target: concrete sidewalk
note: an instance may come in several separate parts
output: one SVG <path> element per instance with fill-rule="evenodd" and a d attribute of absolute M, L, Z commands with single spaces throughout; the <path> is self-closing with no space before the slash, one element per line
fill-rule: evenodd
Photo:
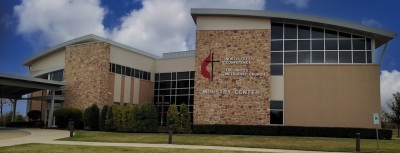
<path fill-rule="evenodd" d="M 132 143 L 118 143 L 96 142 L 92 142 L 70 141 L 57 141 L 56 139 L 64 138 L 69 136 L 69 131 L 62 130 L 42 129 L 20 129 L 21 131 L 25 131 L 31 133 L 30 135 L 21 137 L 0 140 L 0 147 L 17 145 L 21 144 L 32 143 L 53 144 L 72 145 L 97 146 L 109 146 L 132 147 L 157 148 L 170 148 L 193 149 L 198 149 L 217 150 L 240 151 L 268 152 L 273 153 L 324 153 L 317 151 L 309 151 L 291 150 L 275 149 L 253 148 L 236 147 L 214 146 L 210 146 L 188 145 L 164 144 L 154 144 Z M 334 152 L 328 152 L 331 153 L 336 153 Z"/>

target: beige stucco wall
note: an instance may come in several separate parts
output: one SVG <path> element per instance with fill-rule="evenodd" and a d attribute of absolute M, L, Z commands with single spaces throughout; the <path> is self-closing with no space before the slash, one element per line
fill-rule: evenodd
<path fill-rule="evenodd" d="M 379 113 L 381 109 L 380 106 L 380 90 L 379 65 L 285 65 L 284 74 L 284 78 L 285 82 L 284 87 L 284 124 L 288 126 L 306 126 L 329 127 L 355 127 L 374 128 L 372 113 Z"/>
<path fill-rule="evenodd" d="M 114 94 L 113 99 L 114 97 L 114 102 L 121 102 L 121 93 L 122 79 L 122 75 L 118 74 L 115 74 L 114 87 Z"/>
<path fill-rule="evenodd" d="M 244 17 L 238 17 L 218 16 L 198 16 L 196 25 L 197 25 L 197 30 L 237 30 L 258 29 L 271 29 L 270 22 L 270 20 L 266 18 Z"/>
<path fill-rule="evenodd" d="M 271 96 L 270 100 L 284 100 L 284 77 L 282 76 L 271 76 L 270 79 L 271 92 Z"/>
<path fill-rule="evenodd" d="M 195 58 L 193 57 L 185 57 L 187 58 L 182 58 L 164 59 L 156 60 L 155 63 L 155 67 L 154 72 L 157 73 L 172 72 L 189 71 L 193 71 L 195 68 Z"/>
<path fill-rule="evenodd" d="M 149 72 L 153 72 L 155 60 L 149 57 L 123 49 L 115 46 L 111 46 L 110 53 L 110 62 L 112 63 L 119 64 L 125 66 L 129 66 L 129 67 L 145 71 Z"/>
<path fill-rule="evenodd" d="M 65 63 L 65 50 L 62 50 L 47 56 L 31 64 L 31 70 L 32 74 L 37 72 L 53 68 L 62 67 L 64 67 Z"/>

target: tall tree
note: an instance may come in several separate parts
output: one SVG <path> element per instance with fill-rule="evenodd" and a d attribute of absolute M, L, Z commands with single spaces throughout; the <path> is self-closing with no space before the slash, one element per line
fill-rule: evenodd
<path fill-rule="evenodd" d="M 390 100 L 388 104 L 388 106 L 391 112 L 388 113 L 388 115 L 390 119 L 393 123 L 397 125 L 398 135 L 399 138 L 400 136 L 400 104 L 400 93 L 398 92 L 397 92 L 393 94 L 393 99 Z"/>
<path fill-rule="evenodd" d="M 0 98 L 0 115 L 1 121 L 0 119 L 1 126 L 4 126 L 3 121 L 4 123 L 3 114 L 3 107 L 4 107 L 11 104 L 11 101 L 8 99 Z"/>

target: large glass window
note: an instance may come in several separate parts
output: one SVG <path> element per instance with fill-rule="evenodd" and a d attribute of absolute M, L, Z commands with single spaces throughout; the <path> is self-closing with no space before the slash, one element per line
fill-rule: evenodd
<path fill-rule="evenodd" d="M 270 104 L 270 124 L 277 125 L 283 125 L 283 101 L 271 101 Z"/>
<path fill-rule="evenodd" d="M 155 73 L 154 103 L 157 107 L 158 115 L 158 120 L 160 125 L 166 125 L 166 118 L 168 109 L 170 104 L 176 104 L 180 109 L 180 105 L 183 103 L 187 105 L 189 109 L 189 113 L 191 114 L 191 119 L 193 119 L 193 115 L 194 87 L 194 75 L 195 75 L 194 71 L 187 71 L 183 72 L 179 72 L 159 73 Z"/>
<path fill-rule="evenodd" d="M 286 23 L 278 23 L 272 22 L 271 33 L 271 75 L 283 75 L 284 63 L 362 63 L 372 63 L 371 38 L 331 29 Z"/>
<path fill-rule="evenodd" d="M 150 77 L 151 73 L 149 72 L 144 71 L 136 69 L 126 66 L 116 64 L 112 63 L 110 63 L 110 72 L 124 75 L 126 76 L 140 78 L 138 79 L 150 80 Z M 158 77 L 157 78 L 158 80 Z"/>

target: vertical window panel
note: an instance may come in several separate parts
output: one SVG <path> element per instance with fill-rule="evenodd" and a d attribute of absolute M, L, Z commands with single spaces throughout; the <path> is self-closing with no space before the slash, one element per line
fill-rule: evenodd
<path fill-rule="evenodd" d="M 297 39 L 297 25 L 289 24 L 285 24 L 284 27 L 284 38 L 287 39 Z"/>
<path fill-rule="evenodd" d="M 336 51 L 326 51 L 325 54 L 325 63 L 338 63 L 338 52 Z"/>
<path fill-rule="evenodd" d="M 283 24 L 281 23 L 271 23 L 271 39 L 283 39 Z"/>
<path fill-rule="evenodd" d="M 298 54 L 298 63 L 309 63 L 311 62 L 310 51 L 299 51 Z"/>
<path fill-rule="evenodd" d="M 311 36 L 310 31 L 310 27 L 308 26 L 300 26 L 299 24 L 298 29 L 298 38 L 301 39 L 310 39 L 310 34 Z"/>
<path fill-rule="evenodd" d="M 339 54 L 339 63 L 352 63 L 352 56 L 351 51 L 340 51 Z"/>
<path fill-rule="evenodd" d="M 324 52 L 322 51 L 312 51 L 312 63 L 324 63 Z"/>

